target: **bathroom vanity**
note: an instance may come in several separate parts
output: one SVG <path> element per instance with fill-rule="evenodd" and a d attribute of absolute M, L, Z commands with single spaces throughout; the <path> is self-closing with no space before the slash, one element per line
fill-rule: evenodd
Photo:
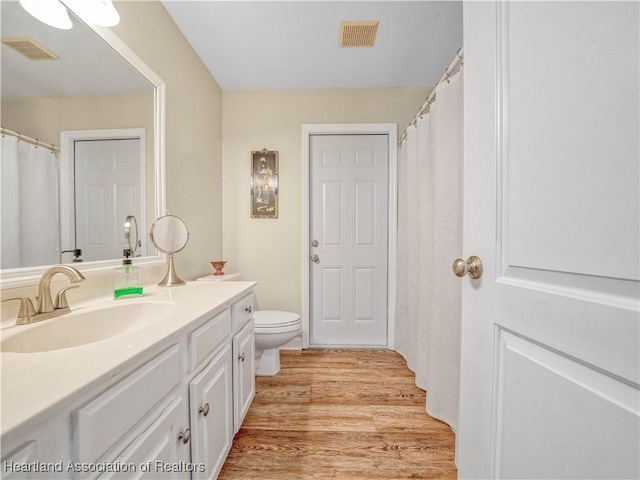
<path fill-rule="evenodd" d="M 253 282 L 196 282 L 175 288 L 150 287 L 141 298 L 113 300 L 109 298 L 73 306 L 70 314 L 38 324 L 6 327 L 2 332 L 2 463 L 1 478 L 216 478 L 255 393 L 253 302 Z M 94 322 L 89 334 L 78 327 L 83 321 Z M 62 336 L 53 335 L 56 326 L 65 332 Z M 35 329 L 48 328 L 41 336 Z"/>

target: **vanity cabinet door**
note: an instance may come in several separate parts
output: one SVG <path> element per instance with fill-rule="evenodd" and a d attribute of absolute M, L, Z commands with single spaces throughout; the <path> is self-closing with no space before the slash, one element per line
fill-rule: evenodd
<path fill-rule="evenodd" d="M 245 416 L 255 395 L 255 330 L 253 318 L 233 337 L 234 375 L 234 434 L 238 432 Z"/>
<path fill-rule="evenodd" d="M 7 455 L 2 457 L 1 462 L 1 468 L 2 468 L 0 477 L 4 480 L 19 480 L 32 478 L 36 477 L 28 472 L 22 472 L 20 468 L 22 465 L 26 465 L 37 462 L 39 461 L 38 454 L 38 445 L 36 440 L 30 440 L 21 445 L 21 446 Z"/>
<path fill-rule="evenodd" d="M 190 469 L 186 467 L 189 461 L 189 436 L 183 414 L 184 404 L 184 397 L 180 396 L 171 399 L 155 411 L 150 417 L 156 417 L 155 421 L 130 441 L 125 442 L 124 449 L 112 464 L 121 471 L 105 473 L 97 478 L 104 479 L 187 479 L 191 477 Z"/>
<path fill-rule="evenodd" d="M 153 412 L 157 412 L 159 402 L 166 398 L 182 384 L 181 357 L 182 352 L 178 344 L 174 344 L 123 379 L 84 405 L 72 412 L 73 429 L 74 461 L 81 464 L 89 464 L 110 459 L 122 452 L 120 446 L 130 436 L 132 431 L 139 431 L 151 422 Z"/>
<path fill-rule="evenodd" d="M 213 479 L 217 478 L 232 444 L 233 436 L 232 362 L 231 344 L 227 344 L 189 384 L 190 405 L 191 443 L 192 463 L 205 465 L 203 471 L 193 471 L 193 479 Z"/>

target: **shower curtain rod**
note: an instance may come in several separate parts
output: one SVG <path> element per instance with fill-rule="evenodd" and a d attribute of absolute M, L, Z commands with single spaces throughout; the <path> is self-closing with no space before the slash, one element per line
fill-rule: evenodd
<path fill-rule="evenodd" d="M 43 142 L 35 138 L 30 137 L 6 128 L 0 125 L 0 135 L 8 135 L 16 137 L 21 141 L 34 145 L 37 147 L 43 147 L 56 153 L 59 153 L 60 151 L 59 147 L 49 143 Z"/>
<path fill-rule="evenodd" d="M 449 79 L 457 67 L 462 64 L 464 56 L 463 52 L 462 46 L 457 52 L 455 57 L 433 89 L 430 94 L 413 119 L 405 129 L 398 140 L 398 146 L 406 139 L 408 127 L 416 124 L 418 120 L 427 110 L 434 101 L 436 94 L 436 90 L 438 86 L 445 81 L 449 82 Z"/>

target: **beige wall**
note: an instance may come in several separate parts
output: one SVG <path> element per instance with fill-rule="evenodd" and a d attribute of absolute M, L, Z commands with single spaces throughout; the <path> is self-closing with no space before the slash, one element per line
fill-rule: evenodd
<path fill-rule="evenodd" d="M 222 256 L 222 167 L 221 163 L 222 147 L 222 92 L 214 79 L 186 40 L 160 2 L 121 1 L 114 3 L 121 16 L 121 22 L 113 31 L 166 82 L 166 164 L 167 212 L 182 217 L 191 232 L 187 248 L 175 255 L 176 270 L 183 279 L 192 279 L 211 272 L 209 261 Z"/>
<path fill-rule="evenodd" d="M 399 135 L 425 100 L 430 90 L 426 88 L 399 88 L 395 89 L 254 91 L 225 91 L 223 95 L 223 176 L 224 214 L 223 229 L 224 259 L 229 261 L 224 271 L 243 273 L 243 279 L 259 281 L 256 291 L 257 309 L 280 309 L 301 313 L 301 302 L 302 168 L 301 125 L 305 123 L 397 123 Z M 279 151 L 279 219 L 250 219 L 250 151 L 263 148 Z"/>
<path fill-rule="evenodd" d="M 153 149 L 153 120 L 154 102 L 153 91 L 146 93 L 121 95 L 83 96 L 70 97 L 6 100 L 2 101 L 2 122 L 5 127 L 59 146 L 61 131 L 121 128 L 145 128 L 151 140 L 147 149 Z"/>

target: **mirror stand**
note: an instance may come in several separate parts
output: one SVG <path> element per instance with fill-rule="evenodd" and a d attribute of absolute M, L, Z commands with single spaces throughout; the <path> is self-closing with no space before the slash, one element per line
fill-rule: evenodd
<path fill-rule="evenodd" d="M 179 277 L 175 270 L 174 266 L 173 257 L 173 253 L 168 253 L 167 268 L 167 272 L 165 276 L 158 284 L 158 286 L 166 286 L 166 287 L 183 285 L 187 283 Z"/>

